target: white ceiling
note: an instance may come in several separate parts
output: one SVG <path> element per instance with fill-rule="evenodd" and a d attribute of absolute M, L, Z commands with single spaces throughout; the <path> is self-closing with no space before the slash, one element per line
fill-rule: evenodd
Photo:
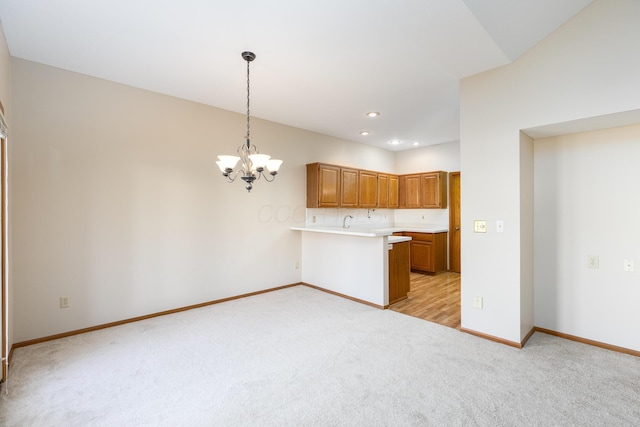
<path fill-rule="evenodd" d="M 251 64 L 251 115 L 261 118 L 394 151 L 412 148 L 411 142 L 418 142 L 423 146 L 459 140 L 459 79 L 512 62 L 593 1 L 589 0 L 333 0 L 313 1 L 287 0 L 91 0 L 0 0 L 0 17 L 12 56 L 238 112 L 246 113 L 246 64 L 240 54 L 248 49 L 258 56 Z M 381 116 L 372 120 L 364 115 L 370 111 L 379 111 Z M 397 147 L 387 144 L 392 138 L 402 141 Z M 368 137 L 359 135 L 362 130 L 372 131 Z"/>

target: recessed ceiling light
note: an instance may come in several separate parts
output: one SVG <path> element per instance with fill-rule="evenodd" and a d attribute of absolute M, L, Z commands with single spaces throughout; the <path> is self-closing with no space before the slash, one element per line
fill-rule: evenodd
<path fill-rule="evenodd" d="M 367 116 L 373 118 L 378 116 L 381 114 L 378 112 L 369 112 L 368 111 Z"/>
<path fill-rule="evenodd" d="M 418 142 L 413 142 L 412 145 L 414 146 L 418 146 L 421 144 Z"/>
<path fill-rule="evenodd" d="M 389 141 L 389 144 L 394 145 L 399 145 L 400 143 L 400 141 L 398 140 L 393 140 Z"/>
<path fill-rule="evenodd" d="M 362 131 L 359 133 L 363 136 L 365 136 L 369 135 L 370 132 L 368 131 Z"/>

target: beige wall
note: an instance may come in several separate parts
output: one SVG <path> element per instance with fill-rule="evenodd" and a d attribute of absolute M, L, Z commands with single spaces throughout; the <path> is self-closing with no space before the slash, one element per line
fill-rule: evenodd
<path fill-rule="evenodd" d="M 462 327 L 474 330 L 518 343 L 524 336 L 522 325 L 529 322 L 535 304 L 530 290 L 531 276 L 539 272 L 525 272 L 532 263 L 533 253 L 522 244 L 524 220 L 530 223 L 533 196 L 530 190 L 534 176 L 527 160 L 523 171 L 520 130 L 540 126 L 640 109 L 640 50 L 640 27 L 637 23 L 640 12 L 640 2 L 633 0 L 606 0 L 593 3 L 512 64 L 461 80 L 461 167 L 463 171 L 462 190 Z M 489 232 L 485 234 L 471 232 L 474 219 L 488 220 Z M 484 296 L 484 310 L 473 309 L 473 296 Z M 495 233 L 495 220 L 504 220 L 504 233 Z M 599 224 L 605 224 L 608 219 L 604 216 Z"/>
<path fill-rule="evenodd" d="M 640 224 L 638 220 L 640 212 L 640 198 L 636 197 L 640 174 L 637 161 L 640 157 L 640 125 L 535 139 L 535 321 L 537 326 L 628 348 L 640 350 L 640 310 L 636 307 L 640 297 Z M 586 268 L 589 255 L 599 256 L 599 269 Z M 634 272 L 624 272 L 624 259 L 634 260 Z"/>
<path fill-rule="evenodd" d="M 242 141 L 246 116 L 21 60 L 12 59 L 13 120 L 12 133 L 15 146 L 11 156 L 13 259 L 13 278 L 15 285 L 15 338 L 16 342 L 301 281 L 300 270 L 293 267 L 300 258 L 300 234 L 288 228 L 305 222 L 305 164 L 316 160 L 376 170 L 394 170 L 394 153 L 252 118 L 252 137 L 261 150 L 285 161 L 275 183 L 258 182 L 249 195 L 240 182 L 225 184 L 214 162 L 217 154 L 233 154 Z M 59 309 L 60 296 L 70 297 L 71 308 Z"/>
<path fill-rule="evenodd" d="M 405 174 L 428 171 L 441 170 L 449 172 L 460 171 L 460 145 L 459 141 L 452 142 L 428 146 L 399 152 L 396 153 L 396 173 L 401 174 Z"/>

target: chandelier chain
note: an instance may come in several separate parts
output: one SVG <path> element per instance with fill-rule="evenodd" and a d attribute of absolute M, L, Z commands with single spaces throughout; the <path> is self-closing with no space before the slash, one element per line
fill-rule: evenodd
<path fill-rule="evenodd" d="M 246 140 L 247 138 L 247 142 L 249 145 L 250 137 L 250 73 L 249 69 L 250 67 L 250 63 L 251 62 L 247 61 L 247 135 Z"/>

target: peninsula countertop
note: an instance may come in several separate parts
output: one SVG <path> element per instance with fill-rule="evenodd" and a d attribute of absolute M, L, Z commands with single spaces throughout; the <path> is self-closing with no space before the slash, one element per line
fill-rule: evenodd
<path fill-rule="evenodd" d="M 330 227 L 291 227 L 291 230 L 322 233 L 337 234 L 365 237 L 378 237 L 389 236 L 397 232 L 435 233 L 448 232 L 448 228 L 440 226 L 412 226 L 414 225 L 404 226 L 400 225 L 395 227 L 377 228 L 351 227 L 352 228 Z"/>

